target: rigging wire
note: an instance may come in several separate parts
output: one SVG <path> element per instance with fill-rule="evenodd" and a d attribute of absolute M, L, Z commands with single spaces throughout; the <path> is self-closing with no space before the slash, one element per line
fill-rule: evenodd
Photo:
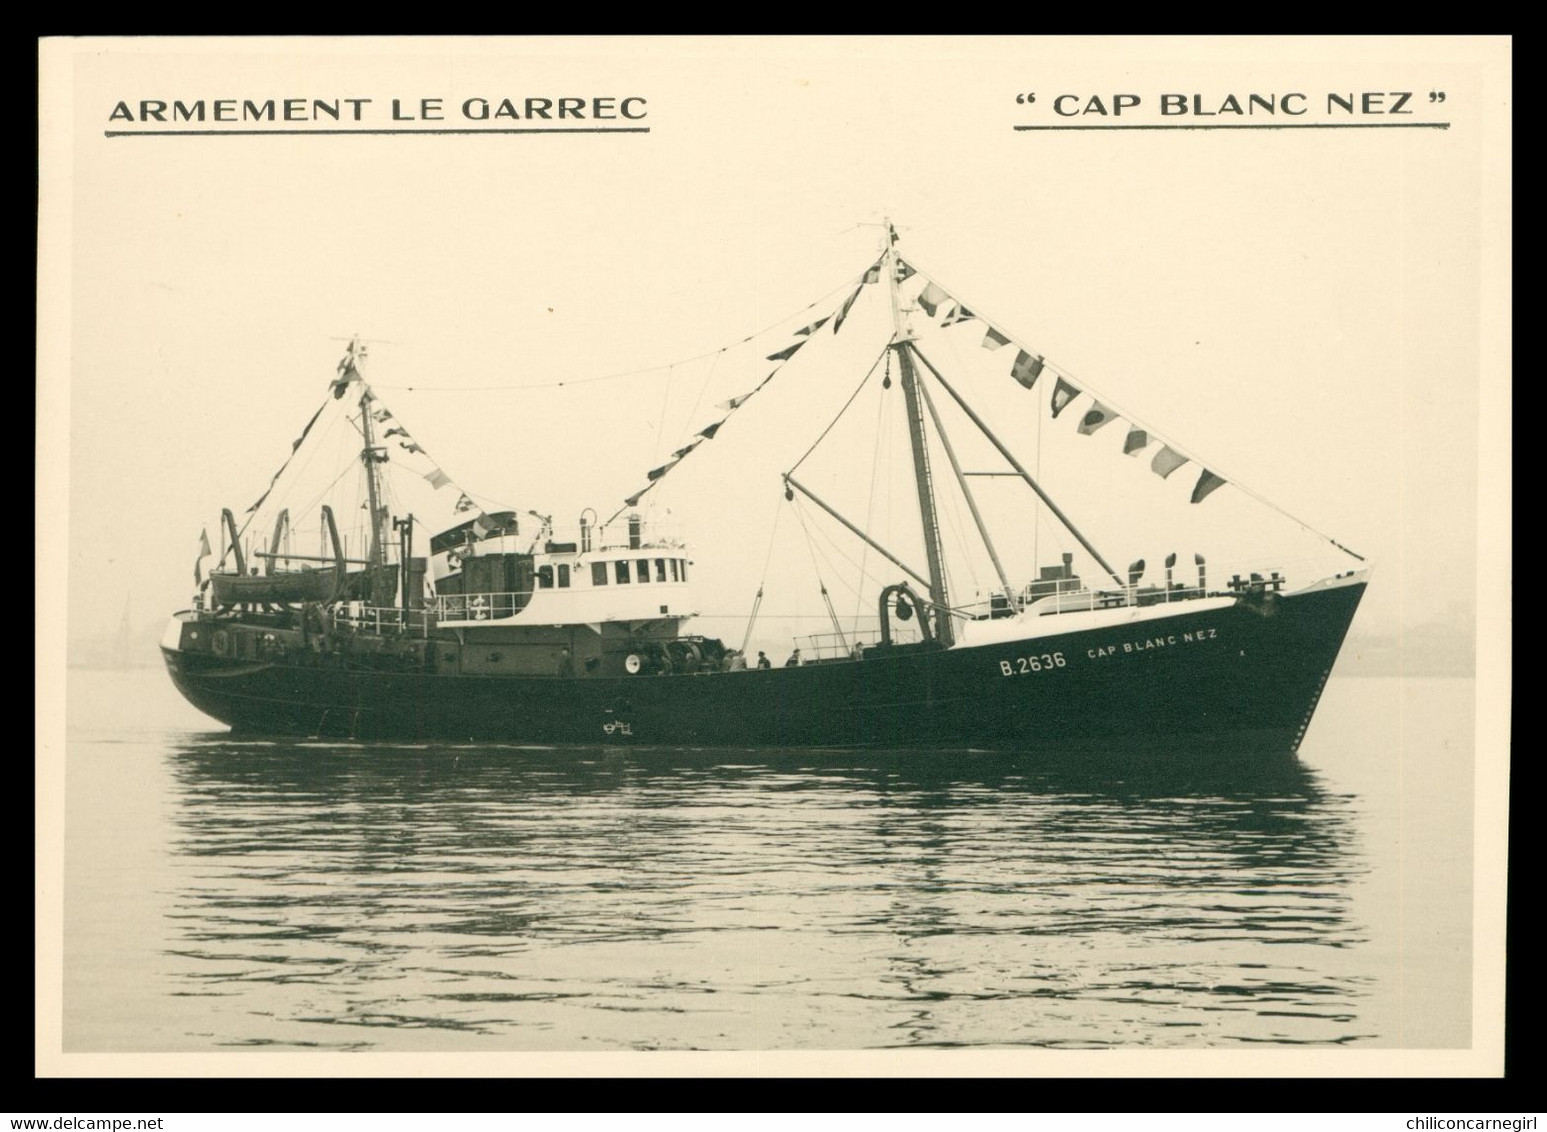
<path fill-rule="evenodd" d="M 1365 561 L 1364 557 L 1260 494 L 1212 461 L 1204 461 L 1177 444 L 1171 443 L 1172 448 L 1185 454 L 1196 463 L 1225 479 L 1228 485 L 1236 488 L 1260 504 L 1273 510 L 1292 522 L 1360 561 Z M 1098 390 L 1082 378 L 1077 378 L 1067 369 L 1044 356 L 1043 361 L 1045 368 L 1077 385 L 1084 392 L 1103 402 L 1118 415 L 1155 436 L 1169 436 L 1168 432 L 1157 429 L 1124 408 L 1102 391 Z M 927 279 L 948 292 L 960 302 L 957 292 L 931 272 L 927 271 L 910 255 L 907 259 L 908 264 Z M 1001 328 L 1010 324 L 1000 322 L 975 302 L 970 307 L 986 325 Z"/>
<path fill-rule="evenodd" d="M 886 375 L 882 380 L 882 398 L 876 414 L 879 469 L 873 467 L 872 490 L 879 489 L 879 501 L 875 495 L 871 496 L 871 510 L 865 519 L 866 530 L 876 530 L 876 516 L 879 512 L 888 539 L 893 528 L 893 488 L 896 477 L 896 450 L 898 429 L 882 427 L 889 404 L 894 417 L 905 404 L 894 397 L 886 398 L 886 393 L 891 387 L 891 356 L 886 361 Z M 868 571 L 870 545 L 866 543 L 862 550 L 862 558 Z"/>
<path fill-rule="evenodd" d="M 656 373 L 727 352 L 766 334 L 783 324 L 816 308 L 862 279 L 869 269 L 868 264 L 866 269 L 850 277 L 815 300 L 734 343 L 659 365 L 612 373 L 550 382 L 509 385 L 458 387 L 442 386 L 382 385 L 378 388 L 424 393 L 517 391 L 572 386 Z"/>
<path fill-rule="evenodd" d="M 323 499 L 353 467 L 353 459 L 342 468 L 338 472 L 330 482 L 309 501 L 305 507 L 299 509 L 300 513 L 306 514 Z"/>
<path fill-rule="evenodd" d="M 948 496 L 948 514 L 963 554 L 963 559 L 977 595 L 982 596 L 982 585 L 970 546 L 981 544 L 983 551 L 992 562 L 996 574 L 1005 588 L 1009 587 L 1007 575 L 998 561 L 995 550 L 984 531 L 988 524 L 969 497 L 963 481 L 956 478 L 957 468 L 953 467 L 953 478 L 956 482 L 957 490 Z M 946 336 L 946 347 L 960 372 L 969 372 L 956 342 Z M 971 514 L 976 538 L 968 539 L 966 524 L 962 517 L 961 505 L 965 505 Z M 948 439 L 944 433 L 944 415 L 940 415 L 936 421 L 942 449 L 950 448 Z M 1042 414 L 1036 413 L 1039 429 Z"/>
<path fill-rule="evenodd" d="M 755 598 L 746 625 L 741 651 L 745 655 L 758 616 L 768 572 L 771 563 L 779 522 L 784 509 L 776 504 L 774 522 L 771 526 L 769 545 Z"/>
<path fill-rule="evenodd" d="M 1033 491 L 1033 553 L 1032 564 L 1034 578 L 1041 561 L 1039 556 L 1040 534 L 1043 516 L 1042 497 Z M 1039 406 L 1034 406 L 1036 423 L 1036 448 L 1034 465 L 1038 482 L 1042 482 L 1043 476 L 1041 467 L 1043 451 L 1043 422 L 1044 416 Z"/>
<path fill-rule="evenodd" d="M 845 552 L 840 544 L 818 523 L 812 523 L 812 529 L 836 554 L 858 570 L 861 577 L 861 586 L 855 586 L 848 583 L 826 552 L 817 548 L 835 576 L 835 580 L 856 596 L 856 609 L 864 598 L 863 581 L 870 581 L 879 588 L 885 585 L 885 581 L 872 575 Z M 855 620 L 856 626 L 860 615 L 856 612 Z"/>
<path fill-rule="evenodd" d="M 889 344 L 882 350 L 837 414 L 803 455 L 788 470 L 792 475 L 822 442 L 846 412 L 882 361 L 890 352 Z"/>
<path fill-rule="evenodd" d="M 974 588 L 975 595 L 981 592 L 981 583 L 972 561 L 972 553 L 968 545 L 965 531 L 966 527 L 961 521 L 955 492 L 943 495 L 945 505 L 942 509 L 948 527 L 961 553 L 961 561 Z M 950 570 L 948 565 L 943 563 L 947 576 L 946 580 L 949 587 L 950 579 Z"/>
<path fill-rule="evenodd" d="M 1044 511 L 1041 496 L 1033 491 L 1031 513 L 1031 534 L 1032 538 L 1031 559 L 1034 574 L 1040 560 L 1039 555 L 1040 533 L 1044 518 Z M 1032 413 L 1035 423 L 1035 439 L 1033 464 L 1037 481 L 1042 482 L 1043 427 L 1044 415 L 1034 398 Z M 970 368 L 963 358 L 958 344 L 950 335 L 941 336 L 959 372 L 970 373 Z M 974 584 L 978 583 L 974 573 Z"/>
<path fill-rule="evenodd" d="M 336 427 L 340 418 L 336 415 L 316 438 L 316 442 L 300 466 L 294 469 L 294 475 L 299 476 L 309 466 L 311 461 L 322 448 L 322 441 L 332 429 Z M 249 526 L 258 515 L 261 509 L 247 512 L 238 533 L 239 537 L 245 534 Z M 269 497 L 278 483 L 277 479 L 272 481 L 269 491 L 265 493 L 264 502 L 267 503 Z M 282 464 L 281 469 L 284 473 L 292 470 Z M 286 462 L 294 457 L 296 450 L 292 449 L 291 455 Z M 280 493 L 279 501 L 284 500 L 284 494 Z"/>
<path fill-rule="evenodd" d="M 871 449 L 871 480 L 865 502 L 865 526 L 868 530 L 876 519 L 876 468 L 880 461 L 880 440 L 883 436 L 879 421 L 886 410 L 886 392 L 882 389 L 882 394 L 876 402 L 876 442 Z M 869 542 L 860 544 L 860 578 L 865 574 L 865 564 L 869 559 Z M 855 626 L 859 625 L 860 615 L 860 604 L 864 596 L 855 588 L 854 595 L 854 620 Z M 891 377 L 891 361 L 886 366 L 886 373 Z"/>
<path fill-rule="evenodd" d="M 837 542 L 818 525 L 813 524 L 818 533 L 827 541 L 828 545 L 851 565 L 855 565 L 854 560 L 845 553 Z M 953 614 L 964 617 L 970 616 L 970 606 L 957 604 L 940 607 Z M 877 578 L 873 575 L 866 573 L 865 578 L 878 586 L 882 586 L 886 584 L 883 579 Z M 937 608 L 927 598 L 923 598 L 924 603 L 933 608 Z M 846 582 L 844 586 L 854 592 L 852 587 L 848 587 Z M 828 559 L 830 568 L 836 570 Z"/>
<path fill-rule="evenodd" d="M 818 564 L 816 550 L 810 529 L 806 524 L 803 505 L 797 505 L 796 514 L 802 528 L 807 548 L 819 585 L 819 589 L 832 626 L 836 632 L 845 651 L 847 651 L 847 643 L 840 624 L 832 608 L 830 597 L 826 588 L 822 573 Z"/>
<path fill-rule="evenodd" d="M 341 417 L 336 415 L 317 437 L 317 441 L 300 466 L 294 469 L 294 476 L 285 477 L 293 480 L 306 470 L 323 446 L 322 441 L 338 424 Z M 246 535 L 250 526 L 259 515 L 268 513 L 261 507 L 246 513 L 238 532 L 239 540 Z M 346 465 L 334 477 L 327 487 L 301 511 L 309 510 L 321 497 L 337 483 L 347 469 Z M 269 503 L 274 490 L 278 485 L 278 480 L 273 480 L 263 499 L 264 504 Z M 293 489 L 293 484 L 288 484 L 274 502 L 283 503 L 289 491 Z M 215 570 L 224 566 L 229 547 L 223 552 Z M 344 459 L 353 459 L 346 454 Z M 285 472 L 291 469 L 281 467 Z"/>
<path fill-rule="evenodd" d="M 818 536 L 830 546 L 836 548 L 830 535 L 818 524 L 812 522 L 807 529 L 808 550 L 812 551 L 826 564 L 828 571 L 834 574 L 835 583 L 857 596 L 862 596 L 862 590 L 850 584 L 836 566 L 826 550 L 818 541 Z M 823 577 L 818 569 L 819 581 Z"/>
<path fill-rule="evenodd" d="M 943 475 L 936 475 L 937 483 L 951 482 L 954 489 L 946 493 L 936 489 L 936 498 L 941 504 L 939 511 L 955 541 L 961 556 L 960 560 L 970 578 L 976 597 L 981 591 L 981 584 L 972 559 L 972 554 L 966 535 L 966 524 L 962 522 L 960 511 L 960 484 L 956 481 L 954 473 L 948 482 Z M 931 467 L 951 467 L 951 462 L 944 450 L 948 442 L 943 433 L 943 418 L 939 418 L 933 434 L 938 442 L 939 453 L 931 458 Z M 953 342 L 948 342 L 947 347 L 960 364 L 959 354 Z M 945 580 L 949 591 L 951 585 L 949 565 L 943 562 L 947 576 Z"/>
<path fill-rule="evenodd" d="M 825 580 L 817 560 L 819 549 L 816 545 L 811 526 L 807 524 L 804 500 L 797 500 L 795 504 L 796 515 L 802 529 L 806 544 L 821 591 L 826 594 Z M 854 592 L 852 588 L 845 583 L 823 551 L 822 557 L 827 563 L 829 570 L 835 573 L 835 581 Z"/>
<path fill-rule="evenodd" d="M 693 406 L 688 415 L 687 420 L 691 422 L 697 419 L 697 415 L 702 399 L 714 376 L 720 359 L 724 351 L 718 351 L 714 356 L 706 372 L 705 378 L 701 384 Z"/>
<path fill-rule="evenodd" d="M 666 412 L 670 398 L 672 379 L 676 368 L 674 364 L 667 368 L 666 377 L 663 387 L 663 393 L 661 405 L 658 415 L 658 423 L 655 429 L 656 437 L 654 453 L 652 464 L 660 459 L 666 421 Z"/>
<path fill-rule="evenodd" d="M 873 527 L 878 469 L 884 440 L 887 433 L 882 427 L 887 400 L 885 393 L 891 386 L 891 351 L 887 350 L 886 371 L 883 379 L 881 395 L 878 399 L 875 433 L 866 516 L 866 529 Z M 862 543 L 861 560 L 859 567 L 861 575 L 865 576 L 869 547 L 868 543 Z M 863 596 L 856 589 L 856 601 L 854 617 L 857 628 Z"/>
<path fill-rule="evenodd" d="M 813 527 L 835 553 L 858 570 L 863 580 L 873 582 L 878 588 L 888 584 L 885 580 L 874 575 L 855 561 L 843 548 L 839 542 L 818 523 L 813 523 Z M 844 586 L 856 595 L 857 601 L 862 600 L 864 596 L 863 590 L 844 582 Z M 827 559 L 837 578 L 841 581 L 843 576 L 832 563 Z M 855 617 L 858 623 L 859 613 Z"/>

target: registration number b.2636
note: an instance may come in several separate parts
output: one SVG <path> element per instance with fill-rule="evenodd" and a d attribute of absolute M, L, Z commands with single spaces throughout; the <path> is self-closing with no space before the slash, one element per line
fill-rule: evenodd
<path fill-rule="evenodd" d="M 1067 663 L 1062 651 L 1037 655 L 1025 656 L 998 661 L 1002 675 L 1007 677 L 1022 674 L 1030 674 L 1065 667 Z"/>

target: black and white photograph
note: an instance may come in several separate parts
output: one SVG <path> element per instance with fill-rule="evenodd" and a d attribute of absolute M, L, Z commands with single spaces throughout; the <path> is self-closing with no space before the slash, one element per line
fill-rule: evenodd
<path fill-rule="evenodd" d="M 419 1073 L 687 1074 L 737 1065 L 744 1074 L 1065 1074 L 1290 1075 L 1497 1076 L 1502 1070 L 1510 614 L 1509 39 L 1489 38 L 598 37 L 41 40 L 37 525 L 38 1073 L 370 1075 L 410 1054 Z"/>

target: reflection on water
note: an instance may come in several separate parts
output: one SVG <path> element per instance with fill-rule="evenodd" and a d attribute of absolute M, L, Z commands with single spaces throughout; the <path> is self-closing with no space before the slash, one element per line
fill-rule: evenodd
<path fill-rule="evenodd" d="M 1351 881 L 1365 869 L 1352 801 L 1292 762 L 1244 779 L 1239 769 L 1151 776 L 1051 768 L 1011 755 L 564 750 L 261 743 L 185 735 L 162 751 L 169 776 L 160 981 L 148 998 L 198 1003 L 172 1045 L 419 1049 L 701 1049 L 1345 1043 L 1374 1036 L 1360 1009 L 1372 979 L 1352 960 L 1364 931 L 1351 916 Z"/>

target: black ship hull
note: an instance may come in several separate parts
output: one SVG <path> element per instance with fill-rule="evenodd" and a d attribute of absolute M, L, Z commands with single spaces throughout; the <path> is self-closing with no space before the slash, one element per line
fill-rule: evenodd
<path fill-rule="evenodd" d="M 1217 753 L 1229 756 L 1297 751 L 1366 585 L 1352 579 L 1262 603 L 1247 600 L 1195 611 L 1183 602 L 1148 620 L 940 650 L 872 650 L 864 659 L 767 670 L 661 676 L 603 677 L 480 676 L 318 667 L 235 659 L 163 645 L 176 687 L 200 710 L 242 732 L 368 740 L 758 747 L 858 747 Z"/>

